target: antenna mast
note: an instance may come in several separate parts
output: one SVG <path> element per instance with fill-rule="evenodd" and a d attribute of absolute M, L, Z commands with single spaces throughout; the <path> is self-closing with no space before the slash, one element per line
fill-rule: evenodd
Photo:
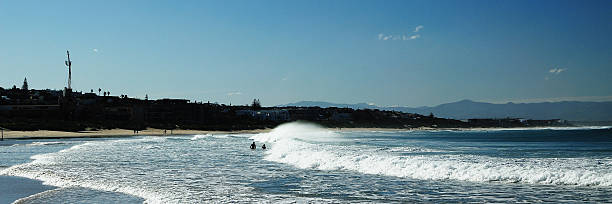
<path fill-rule="evenodd" d="M 66 67 L 67 65 L 69 69 L 68 84 L 68 89 L 71 89 L 71 62 L 69 52 L 67 49 L 67 59 L 69 60 L 65 61 Z"/>

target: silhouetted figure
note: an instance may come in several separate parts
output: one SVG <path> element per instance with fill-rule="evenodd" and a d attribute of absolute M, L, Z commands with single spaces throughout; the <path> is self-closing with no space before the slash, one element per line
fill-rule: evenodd
<path fill-rule="evenodd" d="M 262 146 L 262 149 L 266 150 L 264 149 L 266 149 L 266 145 L 264 143 Z"/>
<path fill-rule="evenodd" d="M 252 150 L 256 149 L 256 145 L 254 141 L 250 146 L 250 149 L 254 149 Z"/>

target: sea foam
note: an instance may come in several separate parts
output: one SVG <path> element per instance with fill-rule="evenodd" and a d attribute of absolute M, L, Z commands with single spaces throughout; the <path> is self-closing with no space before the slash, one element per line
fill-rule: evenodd
<path fill-rule="evenodd" d="M 113 181 L 103 182 L 97 179 L 95 175 L 91 175 L 91 179 L 78 178 L 74 177 L 72 172 L 69 173 L 65 172 L 51 170 L 55 167 L 70 161 L 75 153 L 77 154 L 84 148 L 100 145 L 100 142 L 84 142 L 86 143 L 76 145 L 58 152 L 34 155 L 31 162 L 12 166 L 6 169 L 0 170 L 0 175 L 16 176 L 39 180 L 43 181 L 43 184 L 61 187 L 66 187 L 77 186 L 104 191 L 118 192 L 133 195 L 139 197 L 144 198 L 146 203 L 160 203 L 167 202 L 162 199 L 168 196 L 163 193 L 135 187 L 127 185 L 122 185 Z M 126 140 L 117 140 L 113 141 L 106 141 L 106 143 L 128 143 L 134 141 Z M 155 141 L 164 140 L 164 138 L 144 138 L 139 141 Z M 79 172 L 85 176 L 90 172 Z"/>
<path fill-rule="evenodd" d="M 399 148 L 391 148 L 384 150 L 377 149 L 364 145 L 335 145 L 325 141 L 337 141 L 342 135 L 311 124 L 299 123 L 289 123 L 280 126 L 268 133 L 263 133 L 250 137 L 255 141 L 268 143 L 270 147 L 265 156 L 266 160 L 293 165 L 298 168 L 307 168 L 323 170 L 346 170 L 369 174 L 401 177 L 414 179 L 443 180 L 447 179 L 454 180 L 477 182 L 498 182 L 540 184 L 594 186 L 612 186 L 612 172 L 608 165 L 612 159 L 601 159 L 597 161 L 587 158 L 505 158 L 477 155 L 446 154 L 432 155 L 403 155 L 395 153 Z M 405 147 L 400 149 L 415 151 L 431 152 L 432 150 L 415 147 Z"/>

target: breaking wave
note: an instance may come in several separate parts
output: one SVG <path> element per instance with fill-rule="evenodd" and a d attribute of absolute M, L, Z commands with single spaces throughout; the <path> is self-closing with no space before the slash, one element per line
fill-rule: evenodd
<path fill-rule="evenodd" d="M 263 133 L 250 137 L 256 141 L 269 144 L 270 149 L 266 151 L 265 160 L 283 163 L 304 169 L 333 170 L 345 170 L 358 172 L 366 174 L 374 174 L 415 179 L 438 180 L 455 180 L 477 182 L 495 182 L 564 185 L 595 186 L 612 186 L 612 158 L 593 159 L 589 158 L 505 158 L 477 155 L 451 154 L 417 155 L 408 155 L 398 154 L 396 150 L 431 152 L 435 150 L 417 147 L 377 148 L 371 146 L 355 144 L 351 145 L 341 144 L 336 144 L 332 141 L 341 141 L 341 134 L 336 133 L 312 124 L 300 123 L 289 123 L 280 126 L 268 133 Z"/>

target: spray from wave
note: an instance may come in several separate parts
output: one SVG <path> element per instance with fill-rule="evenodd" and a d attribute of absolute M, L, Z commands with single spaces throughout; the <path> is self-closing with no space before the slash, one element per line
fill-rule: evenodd
<path fill-rule="evenodd" d="M 427 155 L 402 155 L 392 151 L 395 148 L 383 149 L 367 145 L 339 143 L 333 142 L 341 140 L 341 134 L 330 131 L 313 124 L 294 122 L 281 125 L 268 133 L 263 133 L 250 137 L 255 141 L 265 143 L 270 147 L 265 156 L 265 160 L 288 164 L 304 169 L 308 168 L 323 170 L 345 170 L 363 173 L 416 179 L 439 180 L 456 180 L 478 182 L 497 182 L 566 185 L 597 186 L 612 186 L 612 172 L 606 167 L 591 165 L 602 161 L 592 161 L 592 159 L 576 158 L 503 158 L 474 155 L 449 154 Z M 410 149 L 416 151 L 423 149 L 415 147 Z M 611 161 L 603 161 L 607 164 Z"/>

